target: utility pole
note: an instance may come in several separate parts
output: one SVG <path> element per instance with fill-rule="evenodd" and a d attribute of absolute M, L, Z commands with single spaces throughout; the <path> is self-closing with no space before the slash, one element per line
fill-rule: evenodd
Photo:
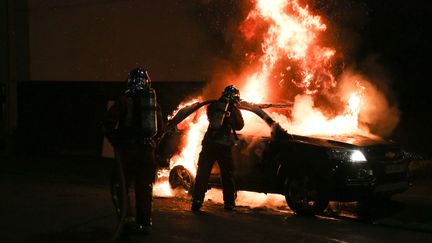
<path fill-rule="evenodd" d="M 6 27 L 7 28 L 6 33 L 7 34 L 6 41 L 7 62 L 6 75 L 6 120 L 6 149 L 9 154 L 15 151 L 16 139 L 16 133 L 18 126 L 18 94 L 17 92 L 18 82 L 29 81 L 29 21 L 28 0 L 6 0 L 4 4 L 6 4 L 7 13 L 5 18 L 7 22 Z"/>
<path fill-rule="evenodd" d="M 8 9 L 7 8 L 7 3 L 7 1 L 0 2 L 0 62 L 0 151 L 3 152 L 5 148 L 6 138 L 6 103 L 5 105 L 6 99 L 6 83 L 8 79 L 8 59 L 9 57 L 7 51 L 8 28 L 7 14 Z"/>
<path fill-rule="evenodd" d="M 6 110 L 5 114 L 6 136 L 6 153 L 12 153 L 15 149 L 15 144 L 13 140 L 14 136 L 14 132 L 17 127 L 17 80 L 16 65 L 17 61 L 16 54 L 16 38 L 15 15 L 15 9 L 14 0 L 7 0 L 7 32 L 8 36 L 6 40 L 7 44 L 6 45 L 8 56 L 8 61 L 7 59 L 8 66 L 6 72 L 7 72 L 6 93 Z"/>

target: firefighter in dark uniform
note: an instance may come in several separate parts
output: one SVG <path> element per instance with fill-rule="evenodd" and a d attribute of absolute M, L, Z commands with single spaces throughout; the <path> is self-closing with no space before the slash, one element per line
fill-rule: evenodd
<path fill-rule="evenodd" d="M 122 165 L 125 181 L 127 214 L 126 219 L 128 226 L 134 225 L 138 233 L 148 234 L 151 229 L 152 222 L 151 218 L 152 204 L 152 188 L 155 181 L 156 173 L 155 148 L 158 140 L 163 132 L 163 122 L 161 110 L 156 100 L 156 93 L 151 87 L 151 81 L 147 71 L 141 68 L 138 68 L 131 71 L 128 76 L 127 83 L 127 89 L 107 112 L 103 124 L 105 134 L 115 148 L 115 154 L 118 162 Z M 133 182 L 135 194 L 135 216 L 131 205 L 131 201 L 132 193 L 130 188 Z"/>
<path fill-rule="evenodd" d="M 236 138 L 235 130 L 241 130 L 244 125 L 244 121 L 240 111 L 237 106 L 240 101 L 240 95 L 238 89 L 231 85 L 225 88 L 220 98 L 215 102 L 209 105 L 207 109 L 207 114 L 209 122 L 209 126 L 204 136 L 202 143 L 202 150 L 199 155 L 198 168 L 193 192 L 192 205 L 192 210 L 196 211 L 201 208 L 207 188 L 208 180 L 214 163 L 216 160 L 220 168 L 223 190 L 224 209 L 228 210 L 232 210 L 235 206 L 236 191 L 233 176 L 233 165 L 231 147 L 234 143 Z"/>

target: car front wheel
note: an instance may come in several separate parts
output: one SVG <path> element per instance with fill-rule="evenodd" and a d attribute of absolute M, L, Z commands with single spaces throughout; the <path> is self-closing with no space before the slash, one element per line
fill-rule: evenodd
<path fill-rule="evenodd" d="M 171 169 L 169 176 L 169 182 L 172 189 L 182 188 L 190 193 L 193 189 L 194 182 L 194 178 L 190 171 L 185 168 L 185 167 L 181 165 L 177 165 Z"/>
<path fill-rule="evenodd" d="M 287 178 L 285 182 L 285 196 L 287 203 L 291 210 L 300 215 L 313 215 L 322 213 L 328 205 L 328 200 L 326 196 L 325 191 L 323 187 L 323 183 L 315 177 L 306 175 L 302 175 L 300 176 L 295 176 L 291 178 Z"/>

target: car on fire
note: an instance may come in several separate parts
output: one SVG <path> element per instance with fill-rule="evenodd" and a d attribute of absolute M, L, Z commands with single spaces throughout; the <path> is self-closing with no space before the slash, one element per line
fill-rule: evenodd
<path fill-rule="evenodd" d="M 240 108 L 254 113 L 263 119 L 266 124 L 271 127 L 271 132 L 266 136 L 247 135 L 240 132 L 238 136 L 238 143 L 233 148 L 234 173 L 237 189 L 256 192 L 283 194 L 291 210 L 298 214 L 309 215 L 321 213 L 327 208 L 329 201 L 359 201 L 373 198 L 388 199 L 395 194 L 403 192 L 408 189 L 410 185 L 408 167 L 410 161 L 401 148 L 394 142 L 376 138 L 371 138 L 357 135 L 324 137 L 304 136 L 290 134 L 269 116 L 259 105 L 242 102 Z M 169 180 L 172 188 L 183 187 L 188 191 L 192 188 L 194 179 L 191 173 L 181 165 L 171 169 Z M 210 187 L 221 188 L 218 170 L 214 168 L 210 177 L 209 183 Z M 201 103 L 196 105 L 185 112 L 172 124 L 176 125 L 181 120 L 205 104 Z"/>

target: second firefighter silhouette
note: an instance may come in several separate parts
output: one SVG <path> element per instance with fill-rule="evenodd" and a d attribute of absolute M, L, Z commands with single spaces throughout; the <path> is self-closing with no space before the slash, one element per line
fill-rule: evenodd
<path fill-rule="evenodd" d="M 118 163 L 118 169 L 116 170 L 112 179 L 112 189 L 113 199 L 119 213 L 121 204 L 126 210 L 122 213 L 126 213 L 126 219 L 129 227 L 135 225 L 138 233 L 148 233 L 151 228 L 152 223 L 151 219 L 152 203 L 152 187 L 155 180 L 156 172 L 155 149 L 157 141 L 162 135 L 163 131 L 163 122 L 161 110 L 156 100 L 156 92 L 151 86 L 151 81 L 146 70 L 138 68 L 133 70 L 128 74 L 127 85 L 127 89 L 107 112 L 104 121 L 104 129 L 106 135 L 114 146 Z M 126 183 L 124 189 L 126 193 L 125 203 L 119 200 L 120 196 L 115 186 L 118 182 L 122 175 Z M 131 184 L 134 185 L 135 197 L 136 218 L 135 219 L 131 205 L 131 198 L 134 194 L 130 192 Z"/>
<path fill-rule="evenodd" d="M 225 88 L 217 102 L 210 104 L 207 109 L 207 113 L 209 124 L 207 131 L 204 136 L 202 143 L 202 150 L 199 156 L 198 167 L 193 194 L 192 205 L 192 210 L 196 211 L 201 208 L 207 188 L 209 178 L 213 164 L 217 161 L 220 168 L 223 190 L 224 208 L 231 211 L 235 206 L 236 191 L 235 184 L 232 173 L 233 171 L 233 165 L 231 147 L 234 143 L 236 138 L 235 130 L 241 130 L 244 126 L 244 121 L 240 111 L 237 106 L 240 101 L 240 95 L 239 90 L 232 85 L 230 85 Z"/>

